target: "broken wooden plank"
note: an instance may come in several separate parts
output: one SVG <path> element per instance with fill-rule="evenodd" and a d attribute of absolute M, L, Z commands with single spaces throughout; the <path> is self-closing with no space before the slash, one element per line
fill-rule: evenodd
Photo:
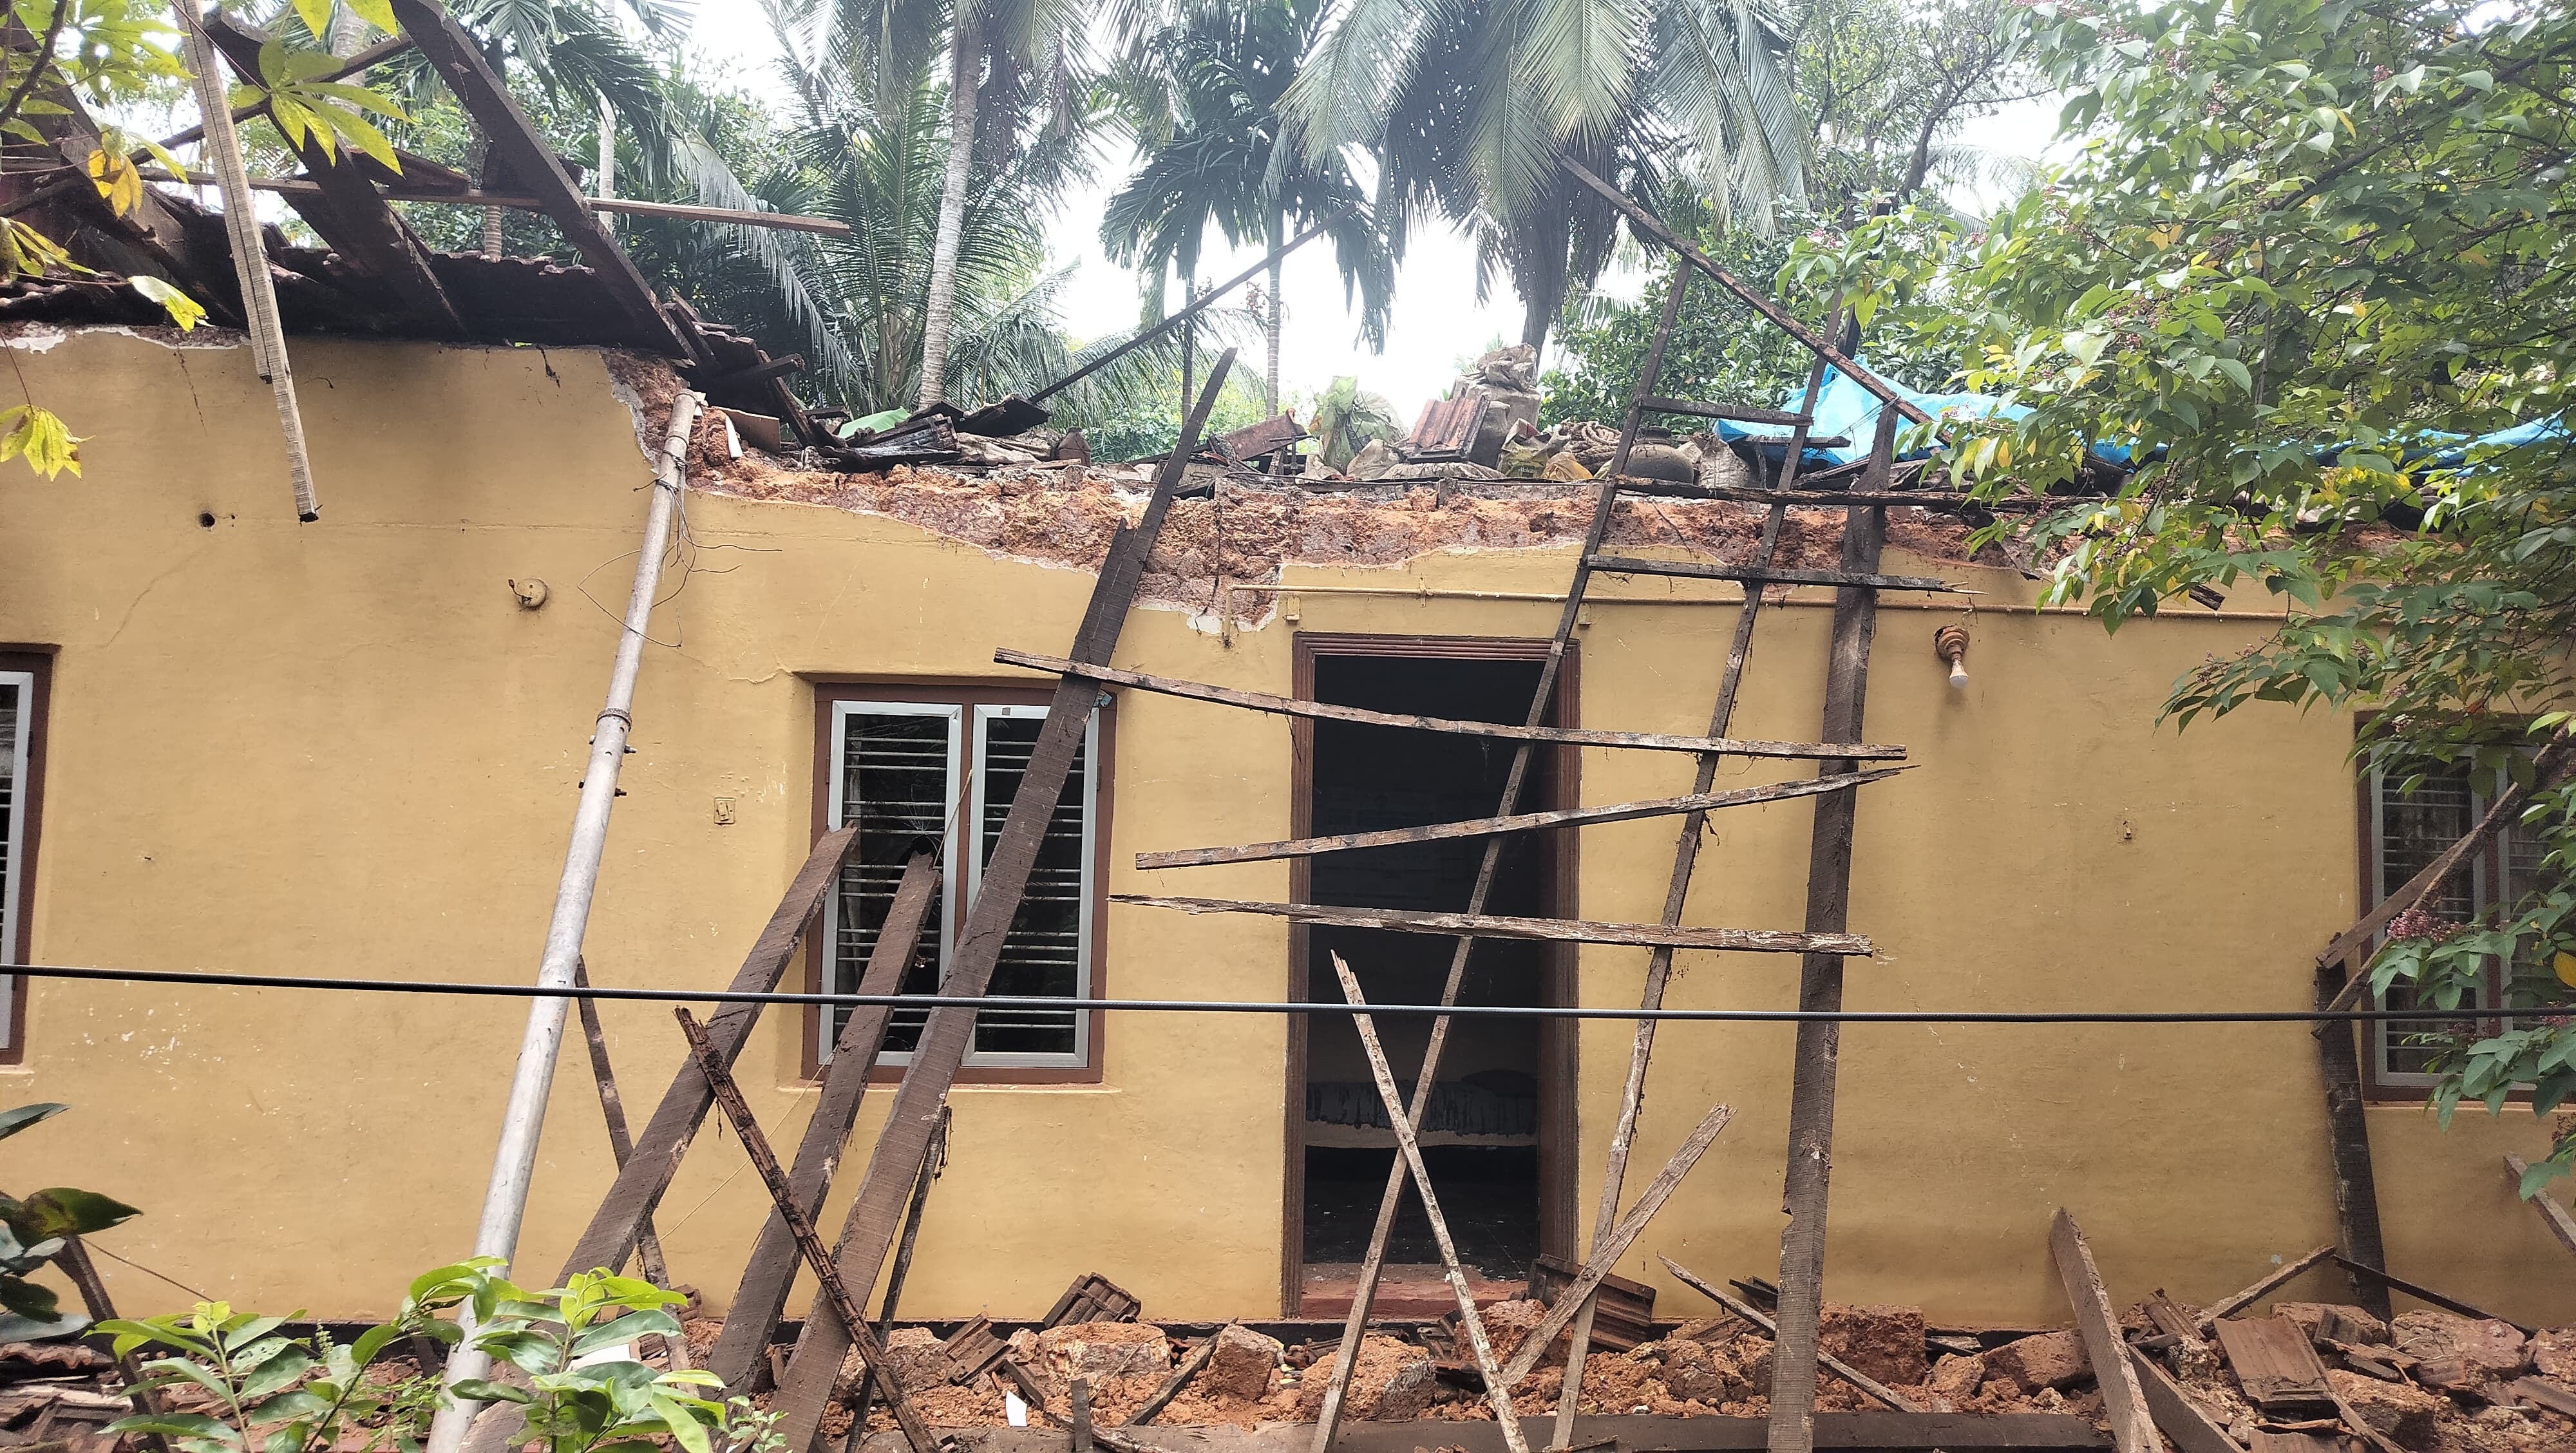
<path fill-rule="evenodd" d="M 1602 923 L 1585 921 L 1218 899 L 1111 894 L 1110 903 L 1168 909 L 1189 913 L 1247 913 L 1346 927 L 1410 933 L 1771 953 L 1829 952 L 1837 955 L 1868 956 L 1874 952 L 1869 939 L 1860 935 Z"/>
<path fill-rule="evenodd" d="M 433 338 L 460 339 L 467 335 L 466 325 L 429 264 L 429 250 L 387 203 L 354 160 L 360 153 L 342 143 L 325 147 L 325 133 L 308 128 L 301 143 L 291 147 L 311 178 L 312 192 L 298 192 L 292 200 L 325 243 L 359 271 L 383 283 L 418 325 Z M 207 13 L 203 22 L 209 38 L 241 77 L 255 85 L 265 84 L 259 70 L 260 49 L 274 38 L 218 9 Z"/>
<path fill-rule="evenodd" d="M 1098 687 L 1070 677 L 1057 686 L 983 871 L 941 988 L 948 995 L 972 998 L 986 994 L 1011 924 L 1018 914 L 1044 833 L 1058 807 L 1097 704 Z M 934 1123 L 972 1042 L 977 1015 L 971 1006 L 945 1005 L 931 1009 L 848 1213 L 836 1254 L 852 1275 L 873 1279 L 894 1242 L 905 1203 L 927 1151 Z M 1177 447 L 1159 474 L 1139 523 L 1115 533 L 1069 655 L 1078 662 L 1103 663 L 1113 653 L 1186 466 L 1233 365 L 1233 349 L 1218 358 L 1207 385 L 1182 425 Z M 789 1372 L 772 1403 L 788 1453 L 807 1453 L 816 1447 L 832 1385 L 850 1343 L 851 1332 L 827 1306 L 806 1319 Z"/>
<path fill-rule="evenodd" d="M 1896 767 L 1865 772 L 1843 773 L 1737 790 L 1400 828 L 1237 846 L 1201 848 L 1137 854 L 1138 869 L 1173 868 L 1315 856 L 1324 853 L 1570 827 L 1692 813 L 1798 798 L 1851 789 L 1911 769 Z"/>
<path fill-rule="evenodd" d="M 2212 1304 L 2201 1312 L 2196 1324 L 2205 1334 L 2217 1320 L 2231 1316 L 2274 1292 L 2317 1264 L 2335 1255 L 2336 1247 L 2329 1245 L 2320 1247 L 2276 1269 L 2240 1291 Z"/>
<path fill-rule="evenodd" d="M 2119 1324 L 2085 1237 L 2067 1209 L 2061 1207 L 2053 1219 L 2050 1239 L 2052 1255 L 2067 1296 L 2074 1309 L 2078 1330 L 2100 1389 L 2118 1453 L 2161 1453 L 2155 1422 L 2138 1383 Z"/>
<path fill-rule="evenodd" d="M 1775 1453 L 1806 1453 L 1813 1447 L 1814 1396 L 1833 1146 L 1840 1023 L 1832 1019 L 1800 1020 L 1794 1034 L 1783 1205 L 1790 1219 L 1782 1235 L 1771 1410 L 1771 1445 Z M 1879 596 L 1872 588 L 1843 588 L 1836 591 L 1826 662 L 1821 736 L 1855 739 L 1861 732 Z M 1804 927 L 1829 936 L 1846 928 L 1858 794 L 1844 793 L 1818 798 L 1811 830 Z M 1887 529 L 1883 508 L 1849 510 L 1841 538 L 1840 574 L 1856 578 L 1877 572 Z M 1798 1008 L 1828 1015 L 1843 1008 L 1844 958 L 1819 950 L 1801 960 Z M 1882 409 L 1864 484 L 1883 485 L 1892 453 L 1896 414 Z"/>
<path fill-rule="evenodd" d="M 2563 1416 L 2576 1420 L 2576 1390 L 2545 1377 L 2527 1376 L 2507 1385 L 2506 1391 Z"/>
<path fill-rule="evenodd" d="M 613 1165 L 621 1171 L 632 1156 L 633 1143 L 595 998 L 585 995 L 575 1001 L 611 1148 Z M 640 1224 L 637 1241 L 637 1259 L 645 1277 L 658 1287 L 669 1288 L 674 1285 L 654 1225 L 649 1217 Z M 670 1370 L 686 1370 L 690 1366 L 685 1336 L 660 1336 Z M 590 987 L 585 960 L 575 957 L 574 984 L 584 990 Z"/>
<path fill-rule="evenodd" d="M 2156 1427 L 2174 1444 L 2179 1453 L 2245 1453 L 2154 1359 L 2131 1347 L 2126 1355 Z"/>
<path fill-rule="evenodd" d="M 915 1250 L 931 1185 L 943 1173 L 952 1121 L 951 1107 L 943 1104 L 930 1151 L 919 1171 L 892 1266 L 887 1272 L 886 1286 L 874 1330 L 881 1343 L 892 1333 L 901 1296 Z M 868 1376 L 862 1379 L 852 1404 L 853 1426 L 863 1429 L 869 1414 L 871 1396 L 880 1382 L 892 1376 L 891 1371 L 880 1372 L 871 1368 Z"/>
<path fill-rule="evenodd" d="M 966 1385 L 988 1370 L 1006 1355 L 1009 1345 L 996 1335 L 989 1319 L 980 1314 L 953 1332 L 941 1345 L 948 1367 L 947 1380 L 953 1384 Z"/>
<path fill-rule="evenodd" d="M 816 1232 L 805 1208 L 798 1202 L 762 1130 L 733 1079 L 726 1059 L 685 1006 L 675 1006 L 674 1015 L 687 1039 L 693 1057 L 780 1212 L 786 1217 L 799 1247 L 813 1269 L 830 1304 L 840 1313 L 863 1359 L 872 1370 L 888 1369 L 885 1349 Z M 940 1440 L 912 1404 L 896 1377 L 874 1376 L 913 1453 L 938 1453 Z"/>
<path fill-rule="evenodd" d="M 2217 1340 L 2247 1399 L 2266 1412 L 2291 1411 L 2329 1405 L 2334 1401 L 2325 1370 L 2304 1330 L 2284 1317 L 2221 1319 L 2216 1325 Z"/>
<path fill-rule="evenodd" d="M 1656 1290 L 1650 1285 L 1615 1276 L 1603 1275 L 1592 1298 L 1594 1322 L 1589 1344 L 1614 1352 L 1625 1352 L 1656 1338 L 1653 1316 Z M 1562 1298 L 1584 1269 L 1579 1263 L 1543 1253 L 1532 1262 L 1529 1281 L 1529 1296 L 1551 1307 Z"/>
<path fill-rule="evenodd" d="M 2350 1258 L 2339 1251 L 2331 1254 L 2331 1259 L 2347 1270 L 2440 1308 L 2477 1320 L 2492 1320 L 2502 1322 L 2529 1337 L 2535 1333 L 2535 1328 L 2495 1314 L 2400 1278 Z"/>
<path fill-rule="evenodd" d="M 1778 1328 L 1773 1318 L 1741 1299 L 1724 1292 L 1659 1252 L 1656 1257 L 1669 1273 L 1693 1289 L 1712 1299 L 1732 1314 L 1777 1340 Z M 1857 1389 L 1904 1415 L 1924 1415 L 1928 1412 L 1898 1392 L 1866 1376 L 1820 1347 L 1817 1352 L 1818 1364 Z M 1819 1436 L 1817 1447 L 1832 1446 Z"/>
<path fill-rule="evenodd" d="M 1507 1385 L 1517 1384 L 1535 1365 L 1630 1247 L 1731 1120 L 1731 1107 L 1721 1103 L 1711 1107 L 1629 1209 L 1605 1233 L 1595 1238 L 1585 1262 L 1556 1302 L 1524 1338 L 1505 1371 Z"/>
<path fill-rule="evenodd" d="M 1128 1416 L 1120 1426 L 1137 1427 L 1147 1425 L 1187 1387 L 1210 1362 L 1224 1328 L 1207 1336 L 1141 1406 Z M 1239 1324 L 1230 1321 L 1226 1326 L 1231 1327 Z"/>
<path fill-rule="evenodd" d="M 2162 1334 L 2172 1337 L 2177 1345 L 2204 1346 L 2204 1340 L 2191 1313 L 2168 1297 L 2160 1287 L 2143 1303 L 2150 1321 Z"/>
<path fill-rule="evenodd" d="M 859 1111 L 892 1014 L 890 1005 L 854 1006 L 836 1039 L 834 1053 L 790 1172 L 790 1185 L 801 1205 L 822 1205 Z M 735 1395 L 746 1395 L 797 1277 L 800 1259 L 791 1228 L 775 1211 L 758 1234 L 721 1332 L 706 1362 Z M 935 852 L 924 844 L 909 856 L 858 984 L 859 994 L 892 995 L 917 953 L 922 924 L 937 896 L 941 881 Z"/>
<path fill-rule="evenodd" d="M 2063 1414 L 1950 1414 L 1871 1412 L 1817 1414 L 1817 1447 L 1832 1450 L 2062 1450 L 2066 1453 L 2109 1447 L 2085 1418 Z M 1576 1421 L 1575 1446 L 1595 1446 L 1607 1440 L 1636 1453 L 1752 1453 L 1765 1447 L 1765 1421 L 1757 1417 L 1586 1415 Z M 1504 1453 L 1503 1430 L 1492 1421 L 1353 1422 L 1335 1439 L 1335 1453 L 1409 1453 L 1433 1448 L 1469 1453 Z M 1302 1453 L 1312 1442 L 1311 1424 L 1267 1424 L 1256 1427 L 1148 1427 L 1120 1431 L 1140 1453 Z M 948 1429 L 961 1453 L 1066 1453 L 1066 1434 L 1050 1427 Z M 858 1453 L 901 1453 L 905 1446 L 897 1432 L 873 1433 Z M 1526 1439 L 1544 1439 L 1550 1426 L 1546 1415 L 1520 1419 Z"/>
<path fill-rule="evenodd" d="M 998 663 L 1279 715 L 1560 745 L 1671 751 L 1699 754 L 1813 760 L 1897 760 L 1907 755 L 1904 746 L 1856 743 L 1804 743 L 1503 724 L 1381 712 L 1167 678 L 1100 665 L 1085 664 L 1002 647 L 993 653 Z M 1263 587 L 1275 593 L 1295 594 L 1294 586 Z"/>
<path fill-rule="evenodd" d="M 2555 1239 L 2572 1253 L 2576 1253 L 2576 1217 L 2543 1190 L 2528 1198 Z M 2519 1196 L 2521 1182 L 2528 1169 L 2527 1163 L 2518 1155 L 2508 1152 L 2503 1159 Z"/>
<path fill-rule="evenodd" d="M 436 0 L 389 0 L 401 27 L 477 125 L 493 154 L 581 254 L 632 327 L 639 342 L 647 340 L 677 356 L 686 349 L 655 303 L 651 289 L 624 250 L 597 222 L 586 199 L 542 135 L 517 104 L 475 41 Z"/>
<path fill-rule="evenodd" d="M 1351 1016 L 1401 1153 L 1410 1170 L 1421 1210 L 1431 1229 L 1447 1280 L 1457 1301 L 1459 1319 L 1467 1337 L 1509 1453 L 1529 1453 L 1509 1391 L 1518 1378 L 1499 1367 L 1422 1155 L 1401 1091 L 1395 1080 L 1370 1015 L 1359 1013 Z M 1349 1004 L 1366 1004 L 1359 983 L 1342 956 L 1336 952 L 1330 958 Z M 1554 1333 L 1533 1331 L 1523 1344 L 1543 1351 Z"/>
<path fill-rule="evenodd" d="M 1141 1313 L 1142 1300 L 1096 1272 L 1077 1275 L 1040 1324 L 1042 1328 L 1097 1322 L 1124 1322 L 1137 1320 Z"/>
<path fill-rule="evenodd" d="M 1600 573 L 1722 580 L 1759 584 L 1778 584 L 1975 594 L 1963 587 L 1935 578 L 1886 575 L 1864 570 L 1818 571 L 1769 566 L 1737 566 L 1718 563 L 1656 560 L 1628 557 L 1592 557 L 1585 562 Z"/>

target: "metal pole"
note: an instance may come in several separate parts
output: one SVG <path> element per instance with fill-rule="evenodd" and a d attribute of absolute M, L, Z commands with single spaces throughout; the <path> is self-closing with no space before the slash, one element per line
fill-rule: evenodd
<path fill-rule="evenodd" d="M 586 923 L 599 873 L 619 773 L 632 725 L 630 712 L 649 618 L 672 529 L 691 431 L 702 402 L 696 394 L 683 392 L 676 400 L 650 497 L 647 520 L 605 702 L 597 718 L 574 823 L 537 977 L 540 987 L 569 988 L 574 982 Z M 474 1246 L 474 1255 L 511 1259 L 515 1254 L 549 1092 L 564 1031 L 568 999 L 534 1000 L 528 1019 Z M 481 1404 L 451 1401 L 436 1412 L 429 1443 L 430 1453 L 455 1453 Z M 447 1359 L 444 1384 L 487 1376 L 490 1358 L 472 1348 L 470 1318 L 460 1317 L 467 1324 L 465 1339 Z"/>

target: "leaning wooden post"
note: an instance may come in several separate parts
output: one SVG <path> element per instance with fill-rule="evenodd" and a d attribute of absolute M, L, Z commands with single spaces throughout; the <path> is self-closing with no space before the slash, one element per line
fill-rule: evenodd
<path fill-rule="evenodd" d="M 986 994 L 1011 924 L 1017 916 L 1045 827 L 1058 808 L 1099 697 L 1097 685 L 1069 675 L 1057 686 L 971 904 L 942 988 L 946 995 L 973 999 Z M 972 1041 L 978 1012 L 970 1005 L 948 1005 L 931 1010 L 845 1220 L 838 1251 L 851 1275 L 873 1278 L 898 1234 L 900 1218 L 928 1149 L 937 1107 L 944 1103 Z M 1113 652 L 1143 577 L 1145 565 L 1234 360 L 1230 349 L 1218 360 L 1159 475 L 1138 524 L 1115 533 L 1068 657 L 1077 662 L 1104 666 Z M 772 1403 L 789 1453 L 806 1453 L 818 1445 L 822 1417 L 852 1333 L 828 1305 L 807 1318 L 789 1367 Z"/>
<path fill-rule="evenodd" d="M 1404 1161 L 1431 1229 L 1500 1432 L 1510 1453 L 1529 1453 L 1503 1372 L 1491 1347 L 1421 1153 L 1414 1129 L 1370 1016 L 1361 1012 L 1352 1016 Z M 1349 1004 L 1367 1004 L 1354 974 L 1337 952 L 1331 958 Z"/>
<path fill-rule="evenodd" d="M 918 1176 L 895 1257 L 886 1277 L 886 1285 L 875 1328 L 880 1342 L 891 1333 L 924 1216 L 931 1183 L 944 1171 L 952 1121 L 951 1108 L 943 1103 L 931 1147 Z M 855 1450 L 864 1439 L 874 1385 L 891 1375 L 871 1365 L 854 1396 L 850 1446 Z"/>
<path fill-rule="evenodd" d="M 1839 1023 L 1823 1018 L 1796 1024 L 1783 1207 L 1791 1219 L 1783 1234 L 1768 1443 L 1771 1453 L 1810 1453 L 1814 1446 L 1814 1395 L 1835 1103 Z M 1877 595 L 1870 587 L 1845 587 L 1837 590 L 1825 685 L 1824 739 L 1856 741 L 1863 722 Z M 1819 798 L 1812 828 L 1806 915 L 1806 930 L 1840 932 L 1847 926 L 1857 791 Z M 1885 536 L 1885 508 L 1873 506 L 1846 511 L 1840 566 L 1848 574 L 1877 572 Z M 1820 952 L 1802 960 L 1799 1009 L 1829 1015 L 1843 1007 L 1843 960 Z M 1882 407 L 1864 487 L 1882 488 L 1892 459 L 1898 412 Z M 1850 771 L 1852 763 L 1823 765 L 1819 771 Z"/>
<path fill-rule="evenodd" d="M 2104 1287 L 2085 1237 L 2067 1210 L 2061 1207 L 2053 1218 L 2050 1239 L 2052 1255 L 2071 1306 L 2111 1424 L 2117 1453 L 2160 1453 L 2162 1444 L 2121 1333 L 2118 1317 Z"/>
<path fill-rule="evenodd" d="M 830 1304 L 838 1311 L 868 1367 L 882 1384 L 889 1406 L 914 1453 L 938 1453 L 940 1442 L 888 1368 L 884 1348 L 816 1232 L 809 1216 L 793 1195 L 786 1176 L 725 1063 L 700 1024 L 684 1006 L 673 1009 L 694 1058 L 782 1216 L 786 1218 L 799 1247 L 814 1270 Z"/>
<path fill-rule="evenodd" d="M 586 994 L 577 1000 L 578 1012 L 606 1124 L 614 1164 L 622 1171 L 633 1154 L 632 1140 L 595 999 Z M 647 1279 L 666 1290 L 672 1287 L 671 1273 L 649 1214 L 640 1227 L 637 1242 L 637 1260 Z M 685 1370 L 689 1365 L 685 1329 L 681 1335 L 661 1337 L 670 1369 Z M 584 960 L 575 959 L 575 986 L 585 990 L 591 987 Z"/>
<path fill-rule="evenodd" d="M 203 116 L 204 148 L 213 163 L 224 201 L 224 221 L 229 237 L 256 369 L 271 386 L 281 426 L 297 518 L 305 523 L 318 519 L 318 507 L 302 423 L 253 192 L 241 154 L 219 59 L 197 15 L 194 0 L 174 0 L 196 97 Z"/>

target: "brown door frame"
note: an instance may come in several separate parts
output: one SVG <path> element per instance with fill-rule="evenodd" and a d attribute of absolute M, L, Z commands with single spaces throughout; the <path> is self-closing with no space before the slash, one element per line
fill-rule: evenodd
<path fill-rule="evenodd" d="M 1577 1027 L 1574 1021 L 1553 1018 L 1542 1023 L 1539 1051 L 1539 1203 L 1541 1250 L 1558 1257 L 1573 1256 L 1577 1187 Z M 1301 633 L 1293 637 L 1293 696 L 1312 700 L 1319 657 L 1407 657 L 1451 660 L 1544 661 L 1552 644 L 1548 639 Z M 1308 1018 L 1289 1015 L 1283 1102 L 1285 1160 L 1283 1181 L 1282 1316 L 1299 1316 L 1303 1298 L 1304 1095 Z M 1311 718 L 1292 718 L 1292 838 L 1311 835 L 1313 751 Z M 1547 882 L 1547 916 L 1578 918 L 1578 839 L 1571 829 L 1554 832 L 1554 869 Z M 1524 804 L 1519 810 L 1558 810 L 1579 804 L 1580 749 L 1555 745 L 1536 749 L 1551 754 L 1548 800 Z M 1550 944 L 1542 973 L 1542 998 L 1550 1007 L 1575 1004 L 1578 944 Z M 1579 726 L 1579 651 L 1569 641 L 1545 724 L 1567 727 Z M 1309 994 L 1309 935 L 1304 924 L 1289 924 L 1288 1000 L 1303 1001 Z M 1311 859 L 1291 859 L 1290 900 L 1305 903 L 1311 896 Z"/>

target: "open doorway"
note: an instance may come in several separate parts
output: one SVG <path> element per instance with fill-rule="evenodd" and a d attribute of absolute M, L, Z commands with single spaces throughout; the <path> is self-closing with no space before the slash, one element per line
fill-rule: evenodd
<path fill-rule="evenodd" d="M 1572 1036 L 1562 1022 L 1465 1018 L 1453 1022 L 1432 1097 L 1417 1127 L 1457 1250 L 1480 1294 L 1508 1295 L 1538 1254 L 1570 1249 Z M 1346 1017 L 1315 1016 L 1291 1031 L 1285 1309 L 1290 1315 L 1331 1316 L 1346 1312 L 1397 1149 L 1356 1032 Z M 1297 741 L 1298 836 L 1332 834 L 1486 817 L 1496 813 L 1517 744 L 1476 737 L 1325 721 L 1300 723 Z M 1546 642 L 1307 636 L 1298 641 L 1299 694 L 1372 710 L 1517 724 L 1526 719 Z M 1298 863 L 1292 890 L 1300 902 L 1454 912 L 1466 909 L 1488 839 L 1460 839 L 1318 856 Z M 1340 1001 L 1330 955 L 1341 953 L 1373 1003 L 1437 1003 L 1456 944 L 1452 938 L 1307 926 L 1292 936 L 1293 976 L 1309 999 Z M 1550 1005 L 1570 1001 L 1571 947 L 1484 939 L 1476 945 L 1460 998 L 1464 1004 Z M 1539 833 L 1508 838 L 1485 911 L 1511 916 L 1573 916 L 1571 834 Z M 1455 1308 L 1419 1198 L 1407 1187 L 1376 1305 L 1390 1315 L 1436 1315 Z M 1433 1021 L 1408 1014 L 1376 1020 L 1396 1078 L 1410 1097 Z M 1572 752 L 1538 749 L 1517 811 L 1572 805 Z M 1574 699 L 1570 660 L 1556 699 Z"/>

